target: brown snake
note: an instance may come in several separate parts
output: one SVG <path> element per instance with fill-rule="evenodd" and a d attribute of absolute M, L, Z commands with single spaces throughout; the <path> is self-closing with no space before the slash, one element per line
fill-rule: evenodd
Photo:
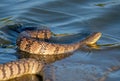
<path fill-rule="evenodd" d="M 25 31 L 24 31 L 21 33 L 20 34 L 17 41 L 18 48 L 22 51 L 23 51 L 33 54 L 39 54 L 40 56 L 40 54 L 44 55 L 42 54 L 47 55 L 60 54 L 65 53 L 72 52 L 79 48 L 80 47 L 87 44 L 92 44 L 96 42 L 101 36 L 101 33 L 100 32 L 96 32 L 92 34 L 83 40 L 82 41 L 70 44 L 63 44 L 49 43 L 44 41 L 38 40 L 35 39 L 49 39 L 51 36 L 51 31 L 48 29 L 43 29 L 41 32 L 41 30 Z"/>
<path fill-rule="evenodd" d="M 48 41 L 51 36 L 51 31 L 48 29 L 41 29 L 43 30 L 38 29 L 36 30 L 28 30 L 24 31 L 18 36 L 17 43 L 18 49 L 22 51 L 30 53 L 30 54 L 47 55 L 62 54 L 75 51 L 75 50 L 84 45 L 92 44 L 96 43 L 97 40 L 101 37 L 101 33 L 99 32 L 97 32 L 93 33 L 84 39 L 78 42 L 70 44 L 61 44 L 45 42 L 44 39 L 48 39 Z M 21 76 L 27 74 L 42 74 L 40 73 L 45 67 L 45 66 L 44 62 L 29 58 L 30 59 L 22 59 L 15 61 L 3 64 L 0 64 L 0 80 L 7 80 L 12 78 Z"/>

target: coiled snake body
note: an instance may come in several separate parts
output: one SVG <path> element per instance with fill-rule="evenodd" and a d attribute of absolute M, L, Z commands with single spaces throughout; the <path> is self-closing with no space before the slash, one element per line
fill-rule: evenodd
<path fill-rule="evenodd" d="M 75 51 L 77 49 L 81 46 L 88 44 L 92 44 L 94 43 L 100 38 L 101 34 L 102 33 L 96 32 L 94 33 L 83 40 L 82 41 L 70 44 L 60 44 L 50 43 L 43 41 L 39 40 L 42 39 L 49 39 L 51 36 L 51 31 L 48 29 L 42 29 L 42 31 L 40 30 L 26 31 L 22 32 L 18 38 L 17 44 L 19 49 L 26 52 L 33 54 L 44 54 L 46 55 L 50 54 L 48 55 L 59 54 L 66 53 Z M 38 40 L 36 42 L 36 39 L 40 39 Z"/>
<path fill-rule="evenodd" d="M 101 33 L 99 32 L 97 32 L 93 33 L 84 39 L 79 42 L 74 43 L 70 44 L 59 44 L 46 42 L 43 40 L 47 39 L 48 41 L 51 36 L 51 31 L 48 29 L 38 29 L 36 30 L 28 30 L 24 31 L 18 36 L 17 43 L 18 49 L 22 51 L 29 52 L 27 53 L 42 55 L 42 54 L 47 55 L 62 54 L 75 51 L 77 49 L 81 46 L 89 44 L 93 44 L 101 37 Z M 15 61 L 3 64 L 0 64 L 0 80 L 6 80 L 16 77 L 26 74 L 38 74 L 36 73 L 40 74 L 40 73 L 43 69 L 45 66 L 44 62 L 29 58 L 30 59 L 22 59 Z"/>

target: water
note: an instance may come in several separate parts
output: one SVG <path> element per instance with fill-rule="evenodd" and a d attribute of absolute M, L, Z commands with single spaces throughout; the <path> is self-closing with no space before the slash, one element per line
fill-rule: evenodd
<path fill-rule="evenodd" d="M 38 26 L 42 25 L 46 26 L 52 30 L 55 34 L 74 34 L 81 33 L 94 32 L 98 31 L 103 33 L 102 37 L 101 38 L 98 42 L 98 46 L 90 47 L 78 50 L 70 56 L 60 61 L 53 63 L 54 67 L 58 67 L 55 69 L 55 73 L 56 79 L 58 81 L 62 80 L 63 81 L 71 81 L 75 80 L 80 81 L 119 81 L 120 77 L 119 78 L 120 70 L 119 72 L 120 61 L 119 56 L 120 58 L 120 26 L 119 28 L 120 22 L 120 0 L 106 0 L 108 1 L 102 0 L 50 0 L 43 0 L 45 1 L 39 0 L 1 0 L 0 3 L 0 56 L 0 63 L 5 63 L 14 60 L 18 59 L 15 42 L 20 30 L 18 29 L 16 25 L 14 26 L 5 26 L 8 25 L 21 24 L 28 26 Z M 75 41 L 74 37 L 67 37 L 63 40 L 64 42 Z M 78 40 L 79 36 L 76 36 Z M 72 73 L 73 75 L 70 74 Z"/>

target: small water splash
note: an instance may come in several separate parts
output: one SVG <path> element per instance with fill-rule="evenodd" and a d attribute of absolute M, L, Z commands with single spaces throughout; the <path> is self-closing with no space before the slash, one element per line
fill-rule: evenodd
<path fill-rule="evenodd" d="M 120 46 L 120 43 L 118 42 L 116 43 L 104 44 L 98 44 L 86 45 L 90 48 L 88 49 L 93 49 L 97 50 L 98 48 L 98 50 L 102 49 L 106 49 L 116 47 Z"/>

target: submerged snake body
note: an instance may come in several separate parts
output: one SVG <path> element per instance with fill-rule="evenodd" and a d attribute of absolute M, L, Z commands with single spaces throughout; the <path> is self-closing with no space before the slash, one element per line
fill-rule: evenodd
<path fill-rule="evenodd" d="M 31 30 L 25 31 L 24 31 L 21 33 L 20 34 L 17 41 L 18 49 L 20 49 L 22 51 L 29 52 L 27 53 L 40 54 L 51 55 L 64 53 L 71 52 L 72 52 L 79 48 L 80 46 L 88 44 L 92 44 L 94 43 L 100 38 L 101 34 L 102 33 L 97 32 L 92 34 L 86 38 L 79 42 L 70 44 L 62 44 L 50 43 L 43 41 L 40 40 L 43 39 L 41 40 L 45 39 L 49 39 L 51 37 L 51 33 L 50 30 L 46 29 L 42 30 L 37 30 L 29 31 Z M 35 74 L 40 73 L 41 70 L 42 72 L 45 65 L 43 62 L 33 59 L 29 59 L 31 58 L 27 59 L 22 59 L 15 61 L 3 64 L 0 64 L 0 80 L 6 80 L 16 77 L 27 74 Z"/>
<path fill-rule="evenodd" d="M 50 30 L 46 29 L 42 30 L 41 32 L 41 30 L 25 31 L 20 34 L 18 38 L 17 44 L 19 49 L 22 51 L 23 51 L 33 54 L 51 55 L 56 54 L 60 54 L 65 53 L 72 52 L 79 48 L 81 46 L 88 44 L 92 44 L 96 42 L 101 36 L 101 33 L 100 32 L 96 32 L 84 39 L 82 41 L 70 44 L 62 44 L 50 43 L 43 41 L 39 40 L 42 39 L 48 39 L 48 41 L 51 36 L 51 34 Z"/>

